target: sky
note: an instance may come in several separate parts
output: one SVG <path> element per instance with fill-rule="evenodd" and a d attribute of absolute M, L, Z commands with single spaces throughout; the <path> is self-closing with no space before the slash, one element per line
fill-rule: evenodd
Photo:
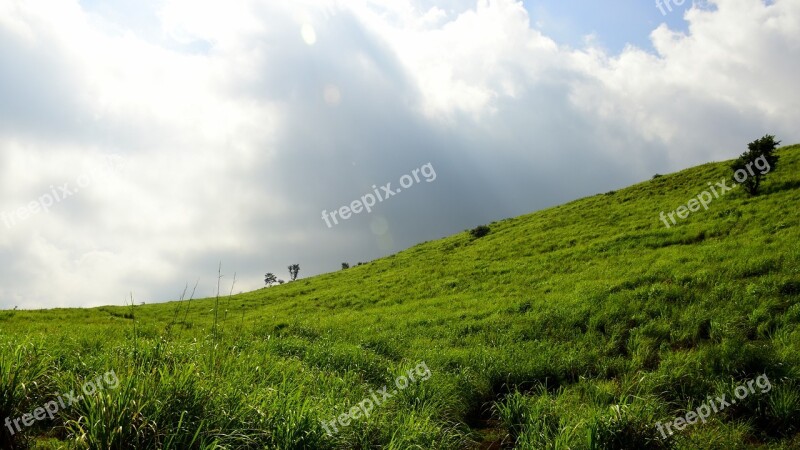
<path fill-rule="evenodd" d="M 800 90 L 800 0 L 715 0 L 660 3 L 644 1 L 368 0 L 261 1 L 257 0 L 0 0 L 0 309 L 29 309 L 168 301 L 197 284 L 196 298 L 215 294 L 220 263 L 223 293 L 261 289 L 266 271 L 288 280 L 288 264 L 300 264 L 299 279 L 340 269 L 342 262 L 365 262 L 480 225 L 614 189 L 699 164 L 738 157 L 749 142 L 769 133 L 788 144 L 800 142 Z"/>

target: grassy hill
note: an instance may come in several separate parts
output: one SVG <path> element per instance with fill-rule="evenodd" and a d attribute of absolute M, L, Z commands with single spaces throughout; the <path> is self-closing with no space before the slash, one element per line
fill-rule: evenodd
<path fill-rule="evenodd" d="M 800 214 L 800 145 L 780 149 L 780 162 L 755 198 L 735 188 L 668 228 L 658 219 L 730 175 L 729 162 L 707 164 L 608 193 L 489 225 L 492 232 L 478 239 L 465 232 L 353 268 L 231 297 L 129 307 L 0 312 L 0 419 L 17 418 L 92 380 L 106 387 L 19 431 L 2 426 L 0 447 L 149 449 L 224 448 L 332 449 L 336 448 L 439 449 L 479 448 L 568 449 L 674 448 L 679 449 L 800 448 Z M 691 425 L 689 411 L 709 412 Z M 725 395 L 729 406 L 714 400 Z"/>

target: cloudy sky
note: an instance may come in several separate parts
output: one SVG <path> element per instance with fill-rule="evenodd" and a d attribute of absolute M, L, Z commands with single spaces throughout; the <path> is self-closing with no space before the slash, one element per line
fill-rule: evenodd
<path fill-rule="evenodd" d="M 119 304 L 132 292 L 138 303 L 177 299 L 185 284 L 198 282 L 198 297 L 213 294 L 220 261 L 227 291 L 236 272 L 235 292 L 261 288 L 267 270 L 288 279 L 287 264 L 300 263 L 300 277 L 338 270 L 341 262 L 366 261 L 482 224 L 649 179 L 653 175 L 739 155 L 747 143 L 769 132 L 787 144 L 800 142 L 800 89 L 800 0 L 715 0 L 658 6 L 649 0 L 568 1 L 292 0 L 0 0 L 0 309 Z M 340 208 L 389 184 L 394 195 L 343 221 Z M 322 210 L 339 212 L 338 224 L 323 219 Z"/>

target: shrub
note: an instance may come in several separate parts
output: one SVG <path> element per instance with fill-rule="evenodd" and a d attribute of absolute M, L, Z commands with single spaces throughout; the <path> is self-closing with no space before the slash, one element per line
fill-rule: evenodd
<path fill-rule="evenodd" d="M 486 225 L 482 225 L 470 230 L 470 234 L 475 238 L 479 238 L 484 236 L 488 234 L 490 232 L 490 228 Z"/>

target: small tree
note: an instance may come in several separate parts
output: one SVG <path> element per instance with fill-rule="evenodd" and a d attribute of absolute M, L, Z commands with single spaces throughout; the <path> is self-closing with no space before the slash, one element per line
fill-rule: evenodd
<path fill-rule="evenodd" d="M 288 268 L 290 275 L 290 281 L 295 281 L 298 275 L 300 268 L 299 264 L 293 264 L 288 266 Z"/>
<path fill-rule="evenodd" d="M 350 267 L 349 263 L 345 262 L 344 261 L 341 265 L 342 270 L 348 269 Z"/>
<path fill-rule="evenodd" d="M 741 184 L 750 195 L 757 195 L 761 183 L 768 173 L 776 168 L 779 157 L 773 154 L 780 142 L 774 140 L 775 136 L 771 135 L 766 135 L 748 144 L 748 151 L 744 152 L 739 158 L 732 163 L 731 168 L 733 171 L 733 178 L 735 182 Z M 755 166 L 756 170 L 752 167 Z"/>
<path fill-rule="evenodd" d="M 265 284 L 269 287 L 278 281 L 277 276 L 272 273 L 266 273 L 265 276 Z"/>
<path fill-rule="evenodd" d="M 285 283 L 285 281 L 281 279 L 278 279 L 277 281 L 279 285 L 281 285 Z"/>

